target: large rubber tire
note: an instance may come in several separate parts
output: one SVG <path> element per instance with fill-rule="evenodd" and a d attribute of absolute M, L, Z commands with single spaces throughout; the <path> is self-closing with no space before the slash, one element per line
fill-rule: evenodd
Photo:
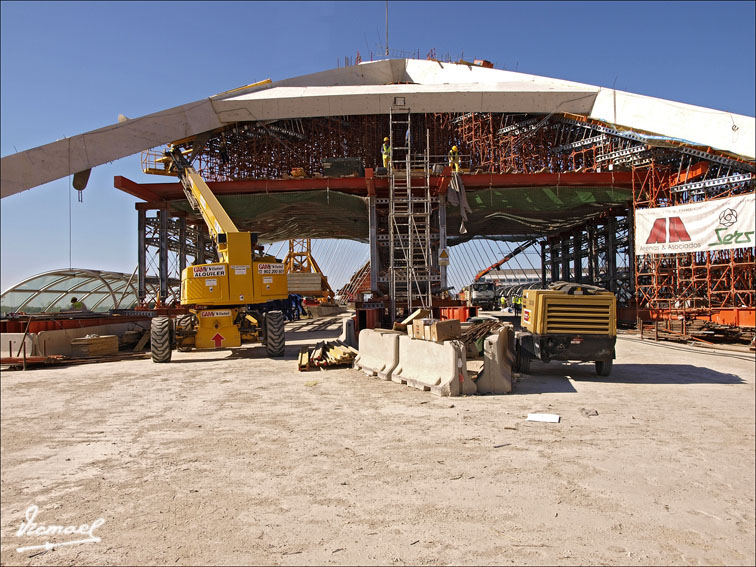
<path fill-rule="evenodd" d="M 186 315 L 181 315 L 176 318 L 175 325 L 176 330 L 183 329 L 192 330 L 195 325 L 195 315 L 191 314 L 184 314 Z M 177 346 L 177 350 L 180 352 L 190 352 L 193 348 L 190 346 Z"/>
<path fill-rule="evenodd" d="M 530 354 L 523 350 L 522 350 L 519 352 L 518 363 L 518 368 L 519 372 L 525 374 L 529 374 L 530 370 L 530 365 L 531 359 Z"/>
<path fill-rule="evenodd" d="M 152 319 L 150 340 L 151 344 L 151 354 L 153 362 L 158 363 L 170 362 L 172 351 L 172 334 L 171 319 L 168 317 L 156 317 Z"/>
<path fill-rule="evenodd" d="M 607 377 L 611 374 L 613 366 L 613 360 L 608 360 L 604 361 L 595 361 L 596 368 L 596 372 L 598 376 Z"/>
<path fill-rule="evenodd" d="M 282 311 L 269 311 L 265 317 L 265 345 L 268 356 L 273 357 L 283 356 L 285 349 L 285 320 Z"/>

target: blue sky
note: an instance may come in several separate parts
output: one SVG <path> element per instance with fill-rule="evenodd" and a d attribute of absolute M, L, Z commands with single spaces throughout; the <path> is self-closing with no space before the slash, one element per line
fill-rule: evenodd
<path fill-rule="evenodd" d="M 119 113 L 134 118 L 266 78 L 275 80 L 336 67 L 346 56 L 381 57 L 384 39 L 384 2 L 1 2 L 0 152 L 3 156 L 114 123 Z M 426 55 L 433 48 L 438 56 L 491 59 L 496 67 L 593 84 L 754 116 L 754 2 L 389 2 L 389 48 Z M 22 278 L 51 269 L 69 267 L 69 250 L 73 266 L 131 272 L 136 264 L 136 199 L 113 189 L 113 175 L 149 182 L 157 179 L 141 174 L 138 154 L 94 169 L 81 204 L 65 178 L 5 199 L 0 203 L 1 229 L 0 251 L 2 290 Z M 71 203 L 71 248 L 69 244 L 69 197 Z"/>

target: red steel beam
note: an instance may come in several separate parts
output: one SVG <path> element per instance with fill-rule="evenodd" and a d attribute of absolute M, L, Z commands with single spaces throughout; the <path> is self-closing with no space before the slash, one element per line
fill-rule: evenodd
<path fill-rule="evenodd" d="M 328 189 L 357 195 L 366 196 L 373 190 L 377 193 L 388 193 L 389 179 L 385 177 L 346 177 L 342 178 L 255 179 L 239 181 L 217 182 L 208 182 L 208 185 L 216 195 L 233 194 L 246 194 L 321 190 Z M 632 172 L 614 172 L 586 173 L 573 173 L 499 174 L 495 173 L 475 174 L 465 174 L 461 176 L 466 189 L 538 187 L 597 187 L 610 186 L 628 189 L 632 187 Z M 185 198 L 180 182 L 140 184 L 121 176 L 114 176 L 114 187 L 148 202 L 168 201 Z M 430 182 L 432 187 L 446 187 L 449 179 L 443 176 L 431 176 Z M 422 179 L 416 178 L 418 185 L 422 184 Z"/>
<path fill-rule="evenodd" d="M 164 200 L 162 196 L 152 191 L 152 184 L 143 184 L 137 183 L 123 176 L 114 176 L 114 187 L 145 201 L 151 202 Z"/>

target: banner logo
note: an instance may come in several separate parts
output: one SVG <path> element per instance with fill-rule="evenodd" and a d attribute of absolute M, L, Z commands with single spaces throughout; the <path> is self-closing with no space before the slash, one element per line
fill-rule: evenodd
<path fill-rule="evenodd" d="M 729 227 L 735 224 L 737 221 L 738 216 L 736 211 L 733 209 L 727 208 L 720 213 L 719 218 L 719 223 L 725 227 Z"/>
<path fill-rule="evenodd" d="M 669 219 L 665 218 L 659 218 L 655 221 L 648 238 L 645 244 L 651 244 L 672 242 L 691 241 L 691 237 L 687 231 L 683 222 L 680 217 L 670 217 Z M 667 221 L 669 221 L 669 238 L 667 238 Z"/>

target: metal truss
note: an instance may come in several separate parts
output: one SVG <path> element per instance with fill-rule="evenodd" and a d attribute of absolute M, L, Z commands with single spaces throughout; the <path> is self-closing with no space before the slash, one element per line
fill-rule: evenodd
<path fill-rule="evenodd" d="M 427 140 L 426 152 L 431 156 L 443 155 L 456 143 L 461 155 L 469 156 L 470 171 L 500 173 L 549 173 L 626 171 L 634 174 L 632 210 L 678 205 L 751 192 L 756 185 L 754 164 L 723 153 L 667 138 L 623 130 L 581 116 L 564 114 L 468 113 L 413 114 L 410 129 L 410 140 Z M 203 140 L 188 141 L 183 145 L 195 154 L 198 170 L 209 181 L 263 178 L 285 178 L 301 168 L 307 176 L 321 176 L 324 158 L 361 156 L 366 167 L 379 167 L 381 139 L 388 133 L 385 114 L 238 123 Z M 593 282 L 617 290 L 622 305 L 634 302 L 642 309 L 665 309 L 679 301 L 706 310 L 754 305 L 753 248 L 713 253 L 633 257 L 632 240 L 604 234 L 605 226 L 596 224 L 598 256 L 592 255 L 593 268 L 582 258 L 577 271 L 570 259 L 571 272 L 560 268 L 559 277 L 588 278 L 588 269 L 593 270 Z M 389 206 L 370 196 L 371 265 L 370 286 L 373 294 L 388 294 L 391 260 Z M 443 196 L 431 205 L 431 255 L 435 257 L 439 246 L 446 246 Z M 549 246 L 546 260 L 556 259 L 559 266 L 574 250 L 583 251 L 583 243 L 570 244 L 564 257 L 561 240 L 557 250 Z M 432 277 L 442 285 L 444 270 L 434 267 Z M 627 252 L 614 252 L 619 264 L 612 260 L 611 247 L 624 248 Z M 588 222 L 580 238 L 591 242 Z M 623 215 L 614 215 L 619 227 Z"/>
<path fill-rule="evenodd" d="M 203 263 L 217 261 L 217 251 L 205 228 L 189 225 L 182 213 L 172 212 L 165 208 L 153 210 L 138 206 L 138 263 L 137 267 L 138 287 L 138 299 L 141 306 L 157 307 L 179 305 L 181 273 L 186 266 L 192 263 Z"/>
<path fill-rule="evenodd" d="M 542 284 L 548 284 L 547 271 L 551 281 L 566 281 L 597 285 L 616 293 L 620 307 L 628 307 L 633 304 L 634 292 L 634 282 L 632 266 L 632 222 L 625 211 L 610 210 L 587 222 L 568 230 L 548 237 L 542 244 Z"/>

